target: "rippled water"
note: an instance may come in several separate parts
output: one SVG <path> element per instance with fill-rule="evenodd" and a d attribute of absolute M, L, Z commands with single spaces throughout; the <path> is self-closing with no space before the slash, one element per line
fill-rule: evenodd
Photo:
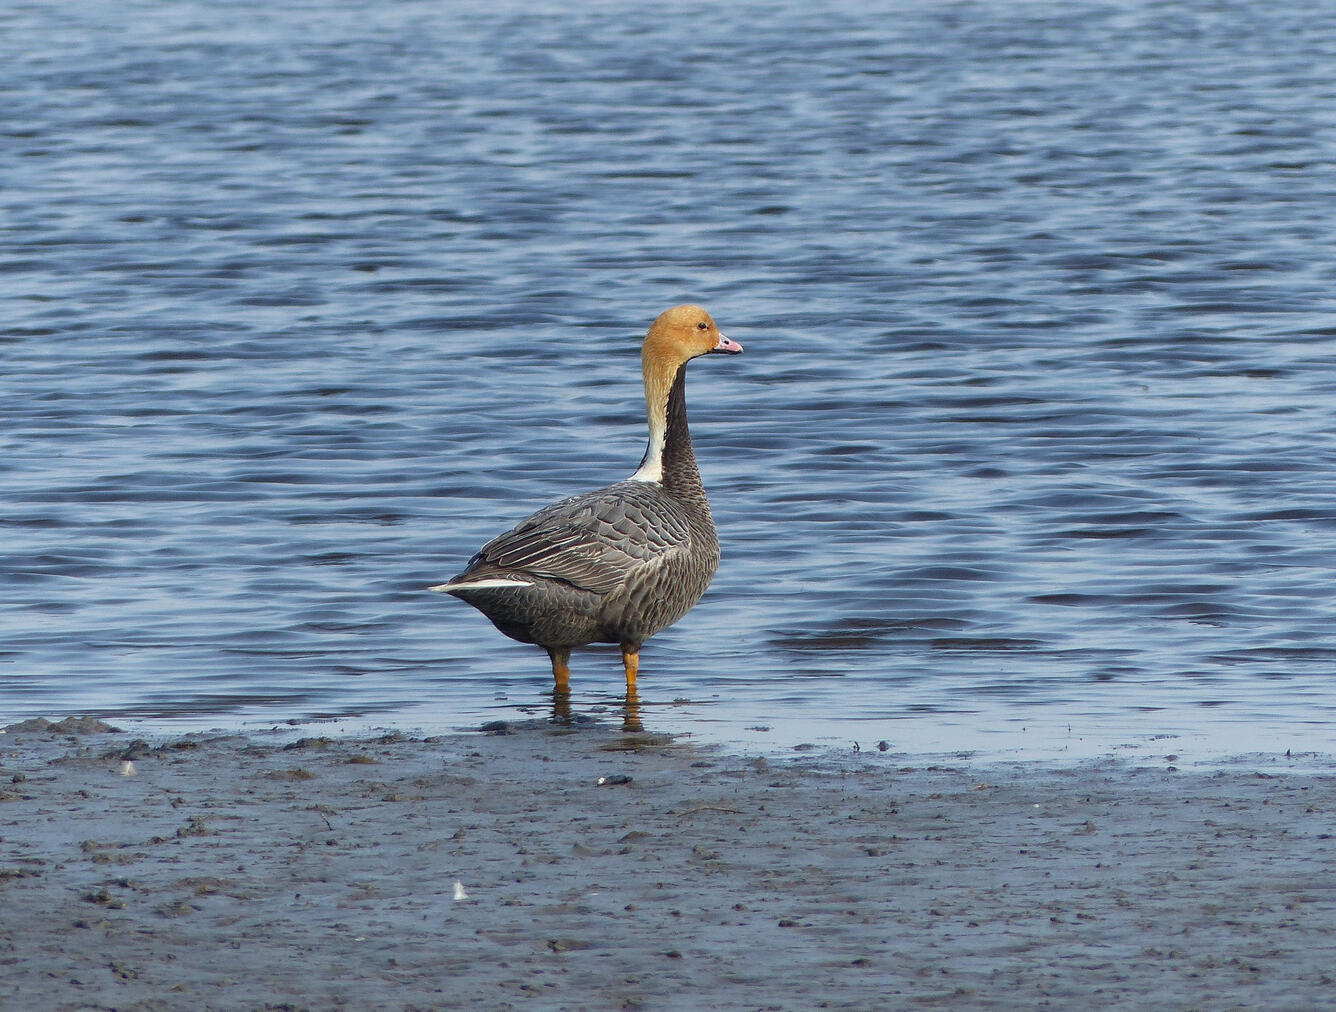
<path fill-rule="evenodd" d="M 547 501 L 628 475 L 644 448 L 637 337 L 662 307 L 701 300 L 748 353 L 692 366 L 692 429 L 723 540 L 724 564 L 702 606 L 644 650 L 641 682 L 648 726 L 726 741 L 887 741 L 894 749 L 1077 752 L 1122 744 L 1213 752 L 1331 748 L 1336 727 L 1336 6 L 1229 2 L 785 4 L 174 2 L 9 5 L 0 18 L 3 157 L 0 354 L 0 716 L 85 712 L 200 727 L 330 717 L 441 728 L 542 711 L 551 681 L 542 651 L 508 642 L 471 608 L 422 589 L 455 573 L 481 541 Z M 614 650 L 592 649 L 575 657 L 576 709 L 615 717 L 622 673 Z"/>

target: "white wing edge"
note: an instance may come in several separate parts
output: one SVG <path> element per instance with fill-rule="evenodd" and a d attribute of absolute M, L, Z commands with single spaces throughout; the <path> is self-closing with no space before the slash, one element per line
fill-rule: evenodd
<path fill-rule="evenodd" d="M 475 580 L 460 580 L 427 588 L 430 591 L 442 593 L 450 593 L 456 590 L 489 589 L 514 587 L 531 585 L 531 581 L 518 578 L 488 578 Z"/>

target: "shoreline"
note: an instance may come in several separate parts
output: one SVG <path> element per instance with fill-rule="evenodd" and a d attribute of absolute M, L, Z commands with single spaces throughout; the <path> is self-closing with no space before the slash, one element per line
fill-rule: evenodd
<path fill-rule="evenodd" d="M 1336 976 L 1336 765 L 1326 772 L 1150 767 L 1109 758 L 1060 767 L 1019 761 L 954 763 L 875 751 L 747 758 L 657 735 L 627 734 L 600 724 L 511 723 L 488 734 L 299 737 L 296 731 L 188 734 L 150 742 L 85 721 L 6 728 L 0 756 L 0 1007 L 35 1009 L 315 1008 L 494 1009 L 1018 1008 L 1045 1007 L 1321 1007 Z"/>

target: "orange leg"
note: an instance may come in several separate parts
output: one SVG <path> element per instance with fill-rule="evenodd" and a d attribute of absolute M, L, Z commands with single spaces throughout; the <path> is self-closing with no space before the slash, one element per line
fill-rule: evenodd
<path fill-rule="evenodd" d="M 569 647 L 555 647 L 547 649 L 551 660 L 554 679 L 554 697 L 569 697 L 570 691 L 569 681 L 570 677 L 569 659 L 571 651 Z"/>
<path fill-rule="evenodd" d="M 627 693 L 629 697 L 635 694 L 639 662 L 639 644 L 630 644 L 622 643 L 621 648 L 622 658 L 625 669 Z"/>
<path fill-rule="evenodd" d="M 626 699 L 623 728 L 624 732 L 639 732 L 644 730 L 640 715 L 639 699 L 636 682 L 639 663 L 639 644 L 621 644 L 622 658 L 626 674 Z"/>

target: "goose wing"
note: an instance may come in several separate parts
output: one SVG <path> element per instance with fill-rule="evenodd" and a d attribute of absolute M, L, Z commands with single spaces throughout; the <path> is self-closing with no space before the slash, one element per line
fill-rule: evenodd
<path fill-rule="evenodd" d="M 486 544 L 474 556 L 455 583 L 499 575 L 531 575 L 559 580 L 604 595 L 619 587 L 633 570 L 687 543 L 690 535 L 689 523 L 679 506 L 652 486 L 642 482 L 622 482 L 602 490 L 573 497 L 546 507 Z"/>

